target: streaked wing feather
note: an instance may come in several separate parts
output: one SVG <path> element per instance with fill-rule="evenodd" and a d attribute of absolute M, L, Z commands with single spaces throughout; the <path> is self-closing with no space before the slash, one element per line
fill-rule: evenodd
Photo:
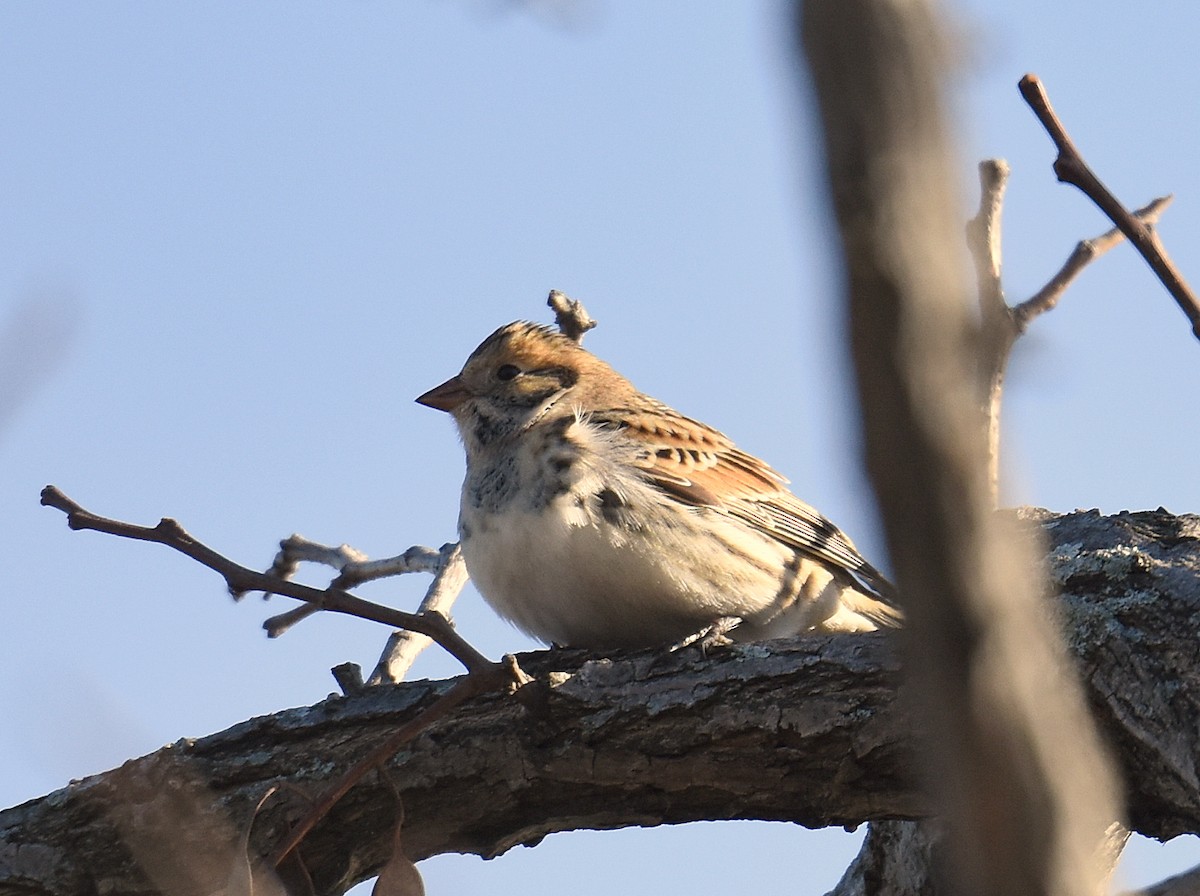
<path fill-rule="evenodd" d="M 646 446 L 637 461 L 649 480 L 671 496 L 690 505 L 714 507 L 755 526 L 798 551 L 851 574 L 879 595 L 885 603 L 894 605 L 894 587 L 864 558 L 846 535 L 819 512 L 786 489 L 787 480 L 763 462 L 737 448 L 725 435 L 656 402 L 652 410 L 642 414 L 594 415 L 593 422 L 625 430 L 628 435 Z M 881 619 L 884 624 L 895 624 L 895 620 Z"/>
<path fill-rule="evenodd" d="M 888 604 L 895 606 L 895 590 L 891 583 L 860 554 L 850 539 L 835 525 L 812 507 L 785 490 L 780 494 L 757 501 L 743 503 L 730 508 L 731 513 L 756 523 L 782 541 L 808 554 L 846 570 L 866 585 Z M 747 505 L 754 507 L 754 520 L 745 511 Z"/>

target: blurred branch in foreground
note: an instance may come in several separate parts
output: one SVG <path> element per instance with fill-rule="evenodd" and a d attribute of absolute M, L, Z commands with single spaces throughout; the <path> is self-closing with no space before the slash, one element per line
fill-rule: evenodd
<path fill-rule="evenodd" d="M 943 109 L 947 45 L 933 4 L 895 0 L 809 0 L 801 6 L 803 52 L 820 104 L 831 195 L 842 239 L 851 337 L 863 423 L 867 469 L 876 492 L 908 625 L 902 632 L 906 663 L 923 729 L 921 756 L 938 815 L 946 827 L 947 892 L 1024 896 L 1096 896 L 1113 861 L 1107 837 L 1121 817 L 1116 786 L 1076 679 L 1043 604 L 1032 539 L 1021 537 L 995 513 L 987 480 L 986 441 L 978 410 L 979 333 L 966 302 L 968 278 L 959 266 L 957 204 L 947 172 L 957 171 Z"/>

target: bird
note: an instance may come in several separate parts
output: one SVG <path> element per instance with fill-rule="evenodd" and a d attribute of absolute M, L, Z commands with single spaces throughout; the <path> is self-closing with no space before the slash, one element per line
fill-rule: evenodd
<path fill-rule="evenodd" d="M 459 373 L 415 399 L 418 403 L 451 415 L 467 455 L 458 525 L 461 549 L 469 576 L 487 603 L 501 616 L 532 637 L 554 646 L 609 650 L 683 645 L 702 637 L 705 644 L 758 641 L 810 632 L 853 632 L 899 627 L 904 619 L 891 584 L 835 525 L 788 490 L 788 480 L 718 431 L 654 399 L 576 341 L 547 326 L 520 320 L 498 328 L 474 350 Z"/>

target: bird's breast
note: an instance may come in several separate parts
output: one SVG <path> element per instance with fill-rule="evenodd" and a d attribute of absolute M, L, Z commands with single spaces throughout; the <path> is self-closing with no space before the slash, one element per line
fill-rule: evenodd
<path fill-rule="evenodd" d="M 499 614 L 532 636 L 549 643 L 595 647 L 624 647 L 668 643 L 700 627 L 706 614 L 694 606 L 669 573 L 670 565 L 642 539 L 604 520 L 601 501 L 593 497 L 578 500 L 565 496 L 536 511 L 512 508 L 498 514 L 464 506 L 460 522 L 461 543 L 467 569 L 481 594 Z"/>

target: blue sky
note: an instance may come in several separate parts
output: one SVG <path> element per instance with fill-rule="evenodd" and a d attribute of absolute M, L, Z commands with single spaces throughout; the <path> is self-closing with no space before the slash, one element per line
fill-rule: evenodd
<path fill-rule="evenodd" d="M 314 619 L 276 642 L 264 639 L 258 623 L 285 603 L 228 602 L 215 576 L 165 549 L 67 530 L 59 513 L 38 507 L 38 489 L 52 481 L 94 511 L 148 523 L 169 514 L 218 549 L 249 565 L 268 565 L 277 539 L 294 531 L 380 555 L 452 539 L 463 460 L 449 421 L 410 399 L 449 376 L 487 332 L 514 318 L 548 319 L 544 296 L 553 287 L 585 301 L 600 324 L 587 343 L 648 392 L 719 427 L 790 476 L 796 488 L 877 556 L 881 545 L 861 476 L 839 327 L 832 227 L 820 179 L 812 102 L 791 61 L 783 3 L 614 3 L 409 2 L 99 3 L 43 1 L 0 4 L 0 209 L 0 539 L 10 572 L 1 637 L 0 805 L 16 804 L 179 738 L 217 731 L 245 717 L 318 701 L 334 688 L 327 669 L 348 659 L 371 665 L 386 633 L 355 619 Z M 950 7 L 965 44 L 952 90 L 961 136 L 964 220 L 973 212 L 976 159 L 1003 155 L 1014 167 L 1006 211 L 1006 285 L 1014 301 L 1035 292 L 1079 240 L 1108 228 L 1084 197 L 1052 180 L 1052 146 L 1015 91 L 1022 73 L 1036 71 L 1090 163 L 1128 205 L 1175 192 L 1160 232 L 1182 268 L 1200 283 L 1200 171 L 1197 167 L 1200 19 L 1188 4 L 969 2 Z M 1006 500 L 1069 509 L 1200 509 L 1200 480 L 1191 469 L 1200 426 L 1193 389 L 1200 353 L 1181 313 L 1127 248 L 1100 260 L 1017 348 L 1006 407 Z M 706 885 L 714 871 L 767 888 L 821 894 L 835 883 L 861 836 L 762 823 L 559 835 L 491 862 L 451 855 L 422 864 L 430 892 L 548 890 L 572 879 L 577 895 Z M 468 592 L 455 612 L 463 634 L 492 656 L 533 646 Z M 1131 848 L 1124 880 L 1141 884 L 1200 859 L 1195 838 Z M 411 607 L 426 585 L 417 579 L 368 587 L 367 595 Z M 416 676 L 454 675 L 454 664 L 430 651 Z"/>

